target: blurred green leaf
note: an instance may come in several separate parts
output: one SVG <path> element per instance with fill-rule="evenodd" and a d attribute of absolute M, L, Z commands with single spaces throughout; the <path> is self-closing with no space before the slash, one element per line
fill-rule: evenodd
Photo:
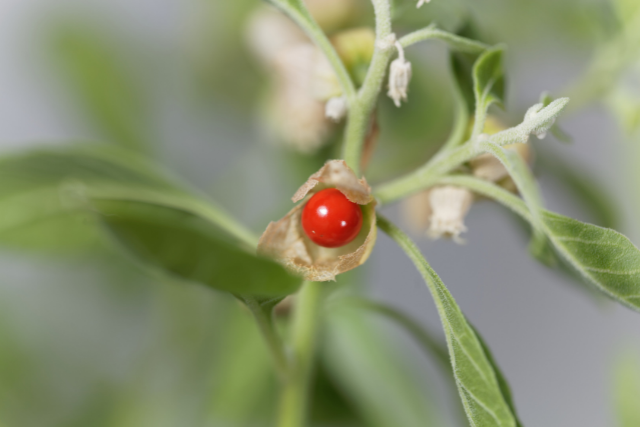
<path fill-rule="evenodd" d="M 229 243 L 216 225 L 190 210 L 174 206 L 166 206 L 147 201 L 120 199 L 108 196 L 93 199 L 92 203 L 97 209 L 97 215 L 110 234 L 123 250 L 145 265 L 184 280 L 205 284 L 215 289 L 242 295 L 272 296 L 283 295 L 295 292 L 300 284 L 300 279 L 288 274 L 284 267 L 271 260 L 258 257 Z"/>
<path fill-rule="evenodd" d="M 579 168 L 563 160 L 557 155 L 541 153 L 537 162 L 544 172 L 548 172 L 560 181 L 563 186 L 564 184 L 585 208 L 589 215 L 593 216 L 593 222 L 597 225 L 607 228 L 616 229 L 620 222 L 616 204 L 604 188 L 588 174 L 581 171 L 587 168 Z"/>
<path fill-rule="evenodd" d="M 454 374 L 461 399 L 470 422 L 473 426 L 484 427 L 508 426 L 514 427 L 518 424 L 505 395 L 497 374 L 481 342 L 448 290 L 413 242 L 399 229 L 383 217 L 378 216 L 378 225 L 386 233 L 405 251 L 423 277 L 435 302 L 445 333 Z"/>
<path fill-rule="evenodd" d="M 80 184 L 94 186 L 114 185 L 127 186 L 133 185 L 161 189 L 171 188 L 170 184 L 145 163 L 134 158 L 115 148 L 104 146 L 87 146 L 62 150 L 42 149 L 0 158 L 0 243 L 7 246 L 30 250 L 53 252 L 62 252 L 83 250 L 97 244 L 98 237 L 86 214 L 74 200 Z"/>
<path fill-rule="evenodd" d="M 479 111 L 484 115 L 489 107 L 495 103 L 502 106 L 504 99 L 505 85 L 503 63 L 503 59 L 504 47 L 497 47 L 488 50 L 483 53 L 474 64 L 473 71 L 474 91 L 476 106 L 476 112 Z"/>
<path fill-rule="evenodd" d="M 115 38 L 107 33 L 99 31 L 96 27 L 77 22 L 66 22 L 54 27 L 48 38 L 50 53 L 62 79 L 77 102 L 86 119 L 104 135 L 107 141 L 140 151 L 149 145 L 148 127 L 148 111 L 142 82 L 132 73 L 122 46 L 118 46 Z"/>
<path fill-rule="evenodd" d="M 313 387 L 311 391 L 312 400 L 309 417 L 311 426 L 361 427 L 365 425 L 352 400 L 340 388 L 330 375 L 322 360 L 317 363 L 316 373 L 312 380 Z"/>
<path fill-rule="evenodd" d="M 615 401 L 616 413 L 619 427 L 636 427 L 640 425 L 640 406 L 639 402 L 640 396 L 640 358 L 636 352 L 630 352 L 619 359 L 615 369 L 614 395 Z"/>
<path fill-rule="evenodd" d="M 71 238 L 77 233 L 93 233 L 92 220 L 98 219 L 121 245 L 139 259 L 156 268 L 191 281 L 198 281 L 214 288 L 240 294 L 271 296 L 286 294 L 295 291 L 299 285 L 299 280 L 290 275 L 278 264 L 252 254 L 255 247 L 255 237 L 208 201 L 182 190 L 163 177 L 150 165 L 122 151 L 96 146 L 78 149 L 56 150 L 44 150 L 0 160 L 0 203 L 7 208 L 0 217 L 0 237 L 9 236 L 8 241 L 21 238 L 28 243 L 21 231 L 37 224 L 36 230 L 43 233 L 36 242 L 49 242 L 54 250 L 56 242 L 48 233 L 52 233 L 63 243 L 67 232 Z M 66 218 L 64 222 L 54 220 L 58 215 Z"/>
<path fill-rule="evenodd" d="M 382 339 L 379 328 L 362 316 L 362 311 L 353 309 L 344 303 L 331 310 L 327 316 L 322 358 L 330 376 L 354 404 L 367 425 L 373 427 L 383 427 L 394 426 L 413 427 L 438 426 L 442 425 L 434 408 L 430 405 L 431 397 L 418 386 L 406 365 L 391 349 L 388 343 Z"/>
<path fill-rule="evenodd" d="M 460 94 L 464 100 L 467 108 L 467 112 L 471 115 L 475 110 L 474 78 L 473 74 L 474 66 L 481 53 L 474 53 L 455 51 L 450 52 L 451 67 L 455 84 Z M 474 21 L 467 19 L 465 23 L 457 32 L 458 35 L 472 40 L 486 41 L 480 37 L 480 33 Z"/>
<path fill-rule="evenodd" d="M 212 388 L 210 399 L 210 406 L 207 417 L 208 426 L 222 425 L 230 427 L 253 426 L 265 420 L 274 417 L 275 413 L 277 384 L 271 360 L 253 319 L 248 311 L 237 303 L 227 311 L 225 318 L 225 331 L 215 338 L 219 341 L 219 349 L 213 361 L 213 368 L 211 376 Z"/>

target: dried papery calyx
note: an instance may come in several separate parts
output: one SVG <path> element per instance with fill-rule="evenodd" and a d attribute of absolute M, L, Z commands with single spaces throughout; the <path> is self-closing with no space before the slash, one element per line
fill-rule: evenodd
<path fill-rule="evenodd" d="M 301 275 L 305 280 L 318 281 L 326 281 L 335 280 L 335 276 L 350 270 L 364 263 L 369 256 L 376 240 L 376 224 L 375 201 L 371 193 L 371 189 L 364 178 L 359 179 L 343 160 L 330 160 L 301 186 L 291 199 L 295 202 L 301 202 L 281 219 L 270 223 L 260 239 L 258 246 L 258 252 L 278 261 L 294 272 Z M 360 206 L 362 213 L 362 227 L 354 240 L 343 246 L 331 248 L 320 246 L 312 241 L 302 227 L 302 213 L 307 201 L 315 194 L 327 188 L 334 188 L 341 192 L 348 200 Z"/>

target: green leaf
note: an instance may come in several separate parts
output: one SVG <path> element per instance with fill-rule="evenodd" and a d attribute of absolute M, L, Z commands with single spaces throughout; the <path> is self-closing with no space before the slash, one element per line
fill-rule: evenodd
<path fill-rule="evenodd" d="M 195 213 L 177 206 L 164 206 L 147 202 L 105 198 L 92 200 L 99 218 L 111 235 L 123 250 L 145 265 L 184 280 L 204 284 L 218 290 L 226 291 L 240 295 L 277 296 L 295 292 L 300 284 L 300 280 L 290 274 L 280 265 L 273 261 L 259 257 L 234 246 L 221 231 L 219 227 Z"/>
<path fill-rule="evenodd" d="M 544 211 L 543 216 L 547 234 L 557 251 L 567 260 L 570 265 L 578 271 L 587 282 L 594 285 L 610 297 L 635 310 L 640 311 L 640 250 L 630 242 L 628 238 L 616 231 L 581 222 L 552 212 Z"/>
<path fill-rule="evenodd" d="M 484 52 L 476 61 L 473 68 L 473 74 L 475 105 L 475 119 L 472 137 L 475 137 L 481 133 L 484 127 L 487 111 L 490 106 L 495 103 L 502 106 L 504 99 L 505 84 L 503 64 L 504 47 L 495 47 Z"/>
<path fill-rule="evenodd" d="M 616 412 L 619 423 L 619 427 L 635 427 L 640 425 L 640 406 L 637 401 L 640 395 L 640 358 L 636 352 L 630 352 L 621 357 L 615 368 L 615 387 L 614 391 Z"/>
<path fill-rule="evenodd" d="M 480 341 L 453 298 L 439 277 L 424 258 L 415 244 L 405 234 L 383 217 L 378 216 L 378 225 L 386 233 L 401 247 L 413 262 L 423 277 L 435 302 L 445 333 L 458 390 L 471 425 L 477 427 L 517 426 L 517 421 L 503 393 L 497 374 Z"/>
<path fill-rule="evenodd" d="M 463 99 L 469 115 L 473 114 L 475 110 L 475 97 L 474 92 L 473 69 L 474 65 L 484 50 L 479 52 L 463 51 L 451 51 L 450 57 L 451 67 L 455 85 Z M 457 35 L 466 39 L 484 41 L 477 27 L 473 21 L 469 20 L 457 31 Z"/>
<path fill-rule="evenodd" d="M 326 317 L 322 358 L 330 376 L 354 404 L 362 417 L 370 427 L 386 427 L 391 426 L 418 427 L 442 425 L 431 404 L 432 398 L 419 386 L 407 365 L 380 334 L 380 329 L 377 324 L 362 316 L 362 310 L 355 309 L 346 304 L 341 304 L 332 308 Z"/>
<path fill-rule="evenodd" d="M 543 210 L 541 214 L 544 226 L 544 231 L 558 253 L 582 278 L 613 299 L 635 310 L 640 312 L 640 250 L 623 235 L 613 230 L 586 223 L 554 213 Z M 494 184 L 468 176 L 446 177 L 439 182 L 455 185 L 461 185 L 478 193 L 497 200 L 528 221 L 533 222 L 530 211 L 521 199 Z"/>
<path fill-rule="evenodd" d="M 95 224 L 96 219 L 124 249 L 148 266 L 188 281 L 196 281 L 217 289 L 239 294 L 269 297 L 295 292 L 300 280 L 291 276 L 277 263 L 255 256 L 256 238 L 229 216 L 215 207 L 207 200 L 187 192 L 164 177 L 150 165 L 121 150 L 100 146 L 58 150 L 39 150 L 31 153 L 0 159 L 0 206 L 3 210 L 0 216 L 0 243 L 16 243 L 34 249 L 40 249 L 47 244 L 49 249 L 56 250 L 70 241 L 79 244 L 97 236 Z"/>
<path fill-rule="evenodd" d="M 477 330 L 473 325 L 469 324 L 473 330 L 485 353 L 485 355 L 492 366 L 496 376 L 502 394 L 506 402 L 509 406 L 516 420 L 516 427 L 523 427 L 523 426 L 517 415 L 517 413 L 513 399 L 511 389 L 505 377 L 494 358 L 492 353 L 484 340 Z"/>
<path fill-rule="evenodd" d="M 212 360 L 213 370 L 211 374 L 212 390 L 209 402 L 210 406 L 207 417 L 208 425 L 243 426 L 259 423 L 261 419 L 274 417 L 274 407 L 277 403 L 277 389 L 272 364 L 267 351 L 253 319 L 239 304 L 232 304 L 223 320 L 225 325 L 225 332 L 216 337 L 218 342 L 217 351 Z"/>
<path fill-rule="evenodd" d="M 87 221 L 86 211 L 77 203 L 77 192 L 87 186 L 134 186 L 167 190 L 172 186 L 144 162 L 139 161 L 120 150 L 104 146 L 90 146 L 61 150 L 36 150 L 17 155 L 11 155 L 0 158 L 0 244 L 22 249 L 52 252 L 73 252 L 97 245 L 99 240 L 94 228 Z"/>
<path fill-rule="evenodd" d="M 54 28 L 48 38 L 52 58 L 61 77 L 87 120 L 101 132 L 109 142 L 139 150 L 148 145 L 149 137 L 146 130 L 148 123 L 148 106 L 142 89 L 142 82 L 138 81 L 127 66 L 127 58 L 119 48 L 116 40 L 112 40 L 109 35 L 97 30 L 96 26 L 75 22 L 64 22 Z"/>

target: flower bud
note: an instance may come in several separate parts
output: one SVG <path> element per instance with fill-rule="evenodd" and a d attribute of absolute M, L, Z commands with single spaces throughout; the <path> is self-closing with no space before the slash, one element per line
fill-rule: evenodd
<path fill-rule="evenodd" d="M 266 65 L 271 66 L 277 58 L 278 54 L 288 47 L 301 43 L 307 42 L 308 38 L 300 28 L 290 19 L 279 11 L 273 8 L 263 7 L 259 7 L 252 14 L 248 20 L 246 31 L 246 38 L 248 46 L 259 59 Z"/>
<path fill-rule="evenodd" d="M 430 3 L 431 0 L 419 0 L 417 6 L 415 7 L 419 8 L 423 5 L 429 3 Z"/>
<path fill-rule="evenodd" d="M 431 212 L 427 234 L 432 238 L 436 239 L 444 236 L 453 238 L 456 242 L 461 243 L 459 235 L 467 230 L 464 224 L 464 219 L 473 201 L 473 195 L 471 191 L 465 188 L 450 186 L 439 186 L 432 189 L 429 193 L 429 202 L 431 208 Z"/>
<path fill-rule="evenodd" d="M 376 240 L 376 226 L 375 203 L 369 186 L 364 178 L 358 179 L 353 171 L 341 160 L 330 160 L 301 186 L 291 199 L 295 202 L 302 201 L 281 219 L 270 223 L 260 239 L 258 246 L 258 253 L 272 258 L 281 263 L 293 272 L 301 275 L 305 280 L 318 281 L 326 281 L 335 280 L 335 276 L 363 264 L 369 256 Z M 357 237 L 349 243 L 341 247 L 329 248 L 317 245 L 307 236 L 302 227 L 301 220 L 302 212 L 307 200 L 315 193 L 326 188 L 336 188 L 350 201 L 361 206 L 363 217 L 363 225 Z"/>
<path fill-rule="evenodd" d="M 328 33 L 350 26 L 355 21 L 359 19 L 362 13 L 362 3 L 358 0 L 305 0 L 305 4 L 309 12 L 321 28 Z"/>
<path fill-rule="evenodd" d="M 398 50 L 399 57 L 393 61 L 390 66 L 388 90 L 388 95 L 394 102 L 397 107 L 400 107 L 402 100 L 407 101 L 407 91 L 412 72 L 411 63 L 405 60 L 403 48 L 397 41 L 395 44 Z"/>
<path fill-rule="evenodd" d="M 348 110 L 346 97 L 343 96 L 339 97 L 334 97 L 330 99 L 327 102 L 325 106 L 325 116 L 337 122 L 346 116 L 347 111 Z"/>

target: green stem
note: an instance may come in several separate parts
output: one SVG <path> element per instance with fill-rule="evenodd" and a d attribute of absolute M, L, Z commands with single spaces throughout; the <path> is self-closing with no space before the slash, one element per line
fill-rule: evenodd
<path fill-rule="evenodd" d="M 320 322 L 319 315 L 324 285 L 319 282 L 306 282 L 303 286 L 298 297 L 294 312 L 292 337 L 293 345 L 293 360 L 281 396 L 278 427 L 301 427 L 305 425 L 309 404 L 311 381 L 311 376 L 315 360 L 316 340 L 318 326 Z"/>
<path fill-rule="evenodd" d="M 481 179 L 466 175 L 452 175 L 440 178 L 437 182 L 438 184 L 459 186 L 467 188 L 476 193 L 495 200 L 499 202 L 510 209 L 515 213 L 519 215 L 529 222 L 533 224 L 533 217 L 525 202 L 520 198 L 499 186 Z"/>
<path fill-rule="evenodd" d="M 374 189 L 374 195 L 380 204 L 389 203 L 434 185 L 440 178 L 464 163 L 487 151 L 487 144 L 493 144 L 497 146 L 502 146 L 517 143 L 527 143 L 530 133 L 547 131 L 557 116 L 568 103 L 568 98 L 560 98 L 545 107 L 525 116 L 525 120 L 517 126 L 501 131 L 481 141 L 472 138 L 459 147 L 437 154 L 423 166 L 412 172 Z"/>
<path fill-rule="evenodd" d="M 379 204 L 386 204 L 402 198 L 429 187 L 436 183 L 438 179 L 463 163 L 479 155 L 482 151 L 474 144 L 467 142 L 461 146 L 436 156 L 422 167 L 404 176 L 382 185 L 378 188 L 374 190 L 374 194 Z"/>
<path fill-rule="evenodd" d="M 255 298 L 249 297 L 241 297 L 252 313 L 264 338 L 274 363 L 277 373 L 281 380 L 285 381 L 288 373 L 288 362 L 285 353 L 283 343 L 275 327 L 273 320 L 272 304 L 261 305 Z"/>
<path fill-rule="evenodd" d="M 420 30 L 415 31 L 404 36 L 398 41 L 404 48 L 420 42 L 432 39 L 442 40 L 448 44 L 450 48 L 460 52 L 471 53 L 480 53 L 489 48 L 489 45 L 473 40 L 458 36 L 454 34 L 438 29 L 433 25 Z"/>
<path fill-rule="evenodd" d="M 355 100 L 349 104 L 349 113 L 343 148 L 343 158 L 359 177 L 361 173 L 360 168 L 362 149 L 371 115 L 383 85 L 383 81 L 390 59 L 395 50 L 394 46 L 381 46 L 391 36 L 391 12 L 389 0 L 372 0 L 376 19 L 376 47 L 366 76 L 363 84 L 359 91 Z"/>

